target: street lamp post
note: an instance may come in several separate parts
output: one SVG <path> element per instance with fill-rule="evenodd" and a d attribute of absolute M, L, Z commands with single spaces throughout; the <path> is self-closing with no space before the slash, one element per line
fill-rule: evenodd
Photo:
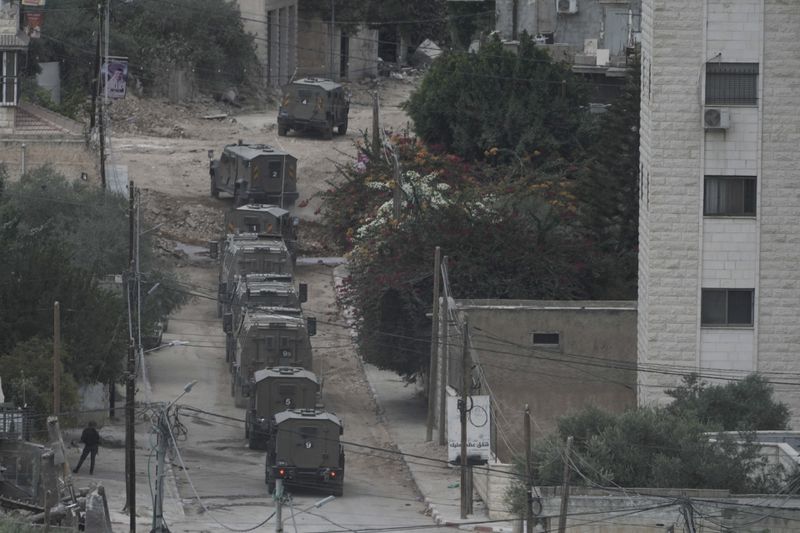
<path fill-rule="evenodd" d="M 197 379 L 186 385 L 182 393 L 165 407 L 162 403 L 157 422 L 154 429 L 158 437 L 158 441 L 156 447 L 157 463 L 156 470 L 156 481 L 153 499 L 153 523 L 151 533 L 170 533 L 163 516 L 163 504 L 164 484 L 166 455 L 169 448 L 172 437 L 172 431 L 169 425 L 169 409 L 181 398 L 190 391 L 197 382 Z"/>

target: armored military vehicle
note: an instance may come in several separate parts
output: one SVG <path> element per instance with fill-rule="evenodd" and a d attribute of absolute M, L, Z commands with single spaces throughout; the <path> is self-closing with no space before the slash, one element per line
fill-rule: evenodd
<path fill-rule="evenodd" d="M 231 364 L 232 382 L 232 392 L 237 407 L 246 407 L 251 383 L 257 370 L 279 366 L 296 366 L 311 370 L 313 360 L 310 337 L 316 334 L 316 319 L 312 317 L 305 317 L 299 309 L 275 308 L 249 308 L 233 333 L 236 340 L 234 359 Z"/>
<path fill-rule="evenodd" d="M 343 87 L 339 84 L 327 79 L 309 78 L 303 78 L 286 85 L 283 89 L 283 97 L 278 114 L 278 134 L 283 137 L 291 129 L 299 132 L 312 131 L 320 131 L 325 139 L 331 139 L 333 135 L 333 129 L 337 128 L 338 134 L 344 135 L 348 129 L 349 98 Z"/>
<path fill-rule="evenodd" d="M 245 274 L 239 278 L 233 291 L 229 307 L 232 317 L 231 324 L 238 324 L 247 308 L 264 307 L 277 307 L 300 308 L 302 303 L 307 302 L 307 284 L 299 283 L 299 290 L 295 285 L 291 276 L 282 274 L 256 274 Z"/>
<path fill-rule="evenodd" d="M 263 236 L 256 234 L 246 233 L 244 234 L 229 234 L 223 242 L 218 280 L 218 316 L 222 317 L 228 310 L 237 281 L 241 276 L 252 273 L 266 273 L 291 275 L 293 271 L 293 263 L 285 242 L 281 237 L 273 236 Z"/>
<path fill-rule="evenodd" d="M 225 146 L 219 159 L 213 159 L 213 151 L 208 152 L 212 159 L 210 163 L 210 192 L 212 197 L 218 197 L 221 191 L 233 195 L 235 207 L 247 203 L 273 203 L 285 208 L 294 204 L 298 196 L 296 184 L 297 159 L 285 152 L 264 144 L 244 144 L 240 143 Z"/>
<path fill-rule="evenodd" d="M 275 235 L 283 237 L 290 249 L 292 248 L 297 239 L 296 231 L 299 219 L 291 216 L 287 210 L 275 205 L 263 204 L 245 204 L 225 213 L 225 234 L 250 233 L 264 235 Z"/>
<path fill-rule="evenodd" d="M 273 417 L 276 413 L 289 409 L 311 409 L 316 408 L 320 386 L 316 376 L 310 371 L 297 367 L 277 367 L 255 371 L 245 423 L 245 436 L 249 441 L 249 448 L 254 449 L 266 449 L 271 432 Z"/>
<path fill-rule="evenodd" d="M 316 488 L 340 497 L 343 493 L 343 486 L 345 459 L 341 438 L 343 431 L 342 421 L 335 415 L 329 412 L 312 409 L 288 410 L 274 414 L 274 427 L 273 436 L 268 444 L 265 481 L 270 493 L 274 492 L 276 479 L 281 478 L 288 487 Z"/>

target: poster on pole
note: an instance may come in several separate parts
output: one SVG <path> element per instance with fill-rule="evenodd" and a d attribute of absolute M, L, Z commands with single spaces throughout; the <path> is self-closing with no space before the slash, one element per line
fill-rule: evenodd
<path fill-rule="evenodd" d="M 490 397 L 486 395 L 474 395 L 467 398 L 467 457 L 470 461 L 489 461 L 491 454 L 491 442 Z M 447 396 L 447 403 L 448 461 L 455 464 L 460 464 L 459 460 L 461 451 L 461 432 L 460 413 L 458 407 L 459 396 Z"/>
<path fill-rule="evenodd" d="M 128 57 L 117 57 L 109 56 L 103 63 L 101 71 L 104 82 L 104 93 L 108 98 L 115 99 L 123 99 L 126 94 L 128 71 Z"/>
<path fill-rule="evenodd" d="M 32 38 L 40 38 L 41 34 L 41 29 L 44 17 L 44 13 L 39 11 L 40 12 L 24 12 L 24 30 L 26 34 Z"/>
<path fill-rule="evenodd" d="M 45 7 L 46 1 L 47 0 L 22 0 L 20 4 L 24 6 L 37 7 Z"/>

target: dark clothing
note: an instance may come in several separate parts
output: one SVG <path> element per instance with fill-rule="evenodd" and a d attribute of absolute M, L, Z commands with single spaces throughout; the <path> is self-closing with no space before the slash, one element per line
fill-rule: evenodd
<path fill-rule="evenodd" d="M 80 441 L 84 444 L 84 448 L 80 458 L 73 472 L 77 473 L 87 457 L 90 456 L 90 474 L 93 474 L 95 464 L 95 460 L 98 450 L 100 440 L 100 436 L 97 430 L 93 427 L 88 427 L 83 430 Z"/>
<path fill-rule="evenodd" d="M 88 427 L 83 430 L 80 440 L 80 442 L 84 443 L 87 447 L 92 447 L 96 449 L 98 447 L 100 440 L 100 436 L 97 430 L 93 427 Z"/>

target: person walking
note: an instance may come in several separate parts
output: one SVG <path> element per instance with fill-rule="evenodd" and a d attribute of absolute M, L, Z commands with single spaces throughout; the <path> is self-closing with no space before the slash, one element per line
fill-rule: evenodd
<path fill-rule="evenodd" d="M 100 440 L 100 436 L 96 428 L 96 423 L 93 421 L 89 421 L 88 426 L 83 430 L 80 440 L 85 445 L 80 458 L 76 466 L 73 470 L 73 473 L 77 473 L 87 457 L 90 456 L 90 474 L 93 474 L 95 466 L 95 459 L 98 451 Z"/>

